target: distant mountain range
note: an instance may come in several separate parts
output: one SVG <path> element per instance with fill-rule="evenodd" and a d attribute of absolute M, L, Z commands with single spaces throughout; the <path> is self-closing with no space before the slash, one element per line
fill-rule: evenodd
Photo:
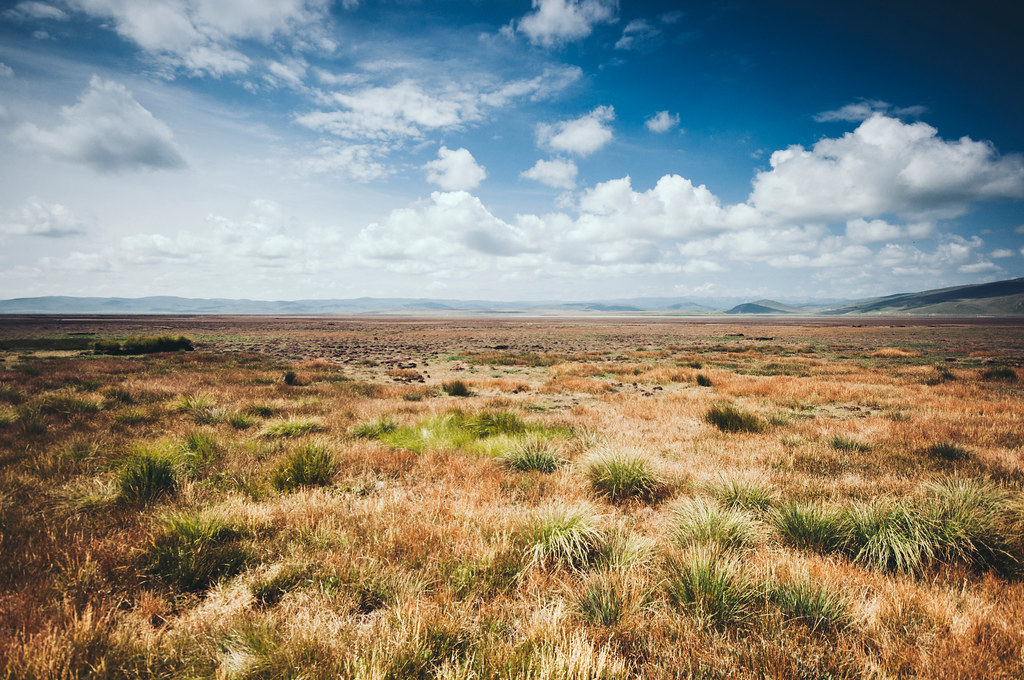
<path fill-rule="evenodd" d="M 800 316 L 829 315 L 992 317 L 1024 316 L 1024 278 L 894 295 L 866 300 L 792 305 L 770 300 L 736 303 L 719 300 L 696 301 L 677 298 L 645 298 L 576 302 L 504 302 L 467 300 L 400 298 L 368 298 L 317 300 L 268 301 L 241 299 L 204 299 L 163 296 L 131 298 L 77 297 L 55 296 L 0 300 L 0 314 L 63 314 L 276 315 L 363 315 L 386 314 L 427 315 L 451 314 L 456 315 L 646 315 L 711 316 L 715 315 Z"/>

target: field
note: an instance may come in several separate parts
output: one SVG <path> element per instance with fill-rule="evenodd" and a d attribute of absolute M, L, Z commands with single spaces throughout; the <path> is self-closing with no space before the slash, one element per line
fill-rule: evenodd
<path fill-rule="evenodd" d="M 860 320 L 458 319 L 152 317 L 0 317 L 0 676 L 12 678 L 1024 678 L 1024 327 L 1018 322 Z M 194 350 L 134 354 L 130 337 L 187 336 Z"/>

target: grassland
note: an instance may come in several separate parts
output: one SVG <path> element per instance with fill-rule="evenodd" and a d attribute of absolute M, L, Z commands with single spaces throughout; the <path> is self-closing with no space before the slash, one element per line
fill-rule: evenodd
<path fill-rule="evenodd" d="M 1020 325 L 916 322 L 687 322 L 611 320 L 104 318 L 0 318 L 0 677 L 16 678 L 1024 678 L 1024 330 Z M 193 351 L 111 356 L 94 353 L 95 343 L 166 335 L 191 339 Z"/>

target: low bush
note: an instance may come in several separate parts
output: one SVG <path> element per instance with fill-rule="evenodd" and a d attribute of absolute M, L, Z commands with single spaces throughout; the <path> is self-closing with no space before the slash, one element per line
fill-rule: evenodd
<path fill-rule="evenodd" d="M 203 590 L 220 577 L 237 573 L 249 559 L 249 553 L 242 543 L 242 532 L 216 516 L 208 514 L 177 514 L 166 518 L 161 532 L 153 541 L 146 554 L 146 571 L 169 585 L 191 592 Z"/>
<path fill-rule="evenodd" d="M 764 431 L 768 427 L 762 419 L 755 415 L 737 408 L 731 405 L 726 404 L 714 406 L 708 410 L 704 417 L 705 421 L 725 432 L 750 432 L 755 433 Z"/>
<path fill-rule="evenodd" d="M 981 375 L 982 379 L 989 381 L 1011 382 L 1015 382 L 1019 379 L 1016 373 L 1012 368 L 1002 366 L 985 369 Z"/>
<path fill-rule="evenodd" d="M 711 379 L 705 374 L 701 373 L 696 376 L 696 385 L 703 387 L 711 387 L 712 383 Z"/>
<path fill-rule="evenodd" d="M 282 491 L 291 491 L 301 487 L 321 486 L 330 485 L 337 471 L 337 462 L 332 452 L 326 445 L 316 442 L 311 442 L 302 445 L 292 451 L 273 473 L 272 482 L 275 488 Z"/>
<path fill-rule="evenodd" d="M 612 502 L 619 502 L 631 499 L 650 500 L 660 495 L 665 490 L 665 483 L 660 473 L 656 471 L 646 456 L 639 452 L 614 449 L 607 449 L 592 456 L 587 464 L 586 475 L 594 491 Z"/>

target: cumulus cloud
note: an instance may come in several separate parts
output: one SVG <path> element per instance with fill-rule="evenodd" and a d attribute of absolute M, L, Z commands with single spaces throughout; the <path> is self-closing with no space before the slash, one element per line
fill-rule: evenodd
<path fill-rule="evenodd" d="M 590 35 L 596 24 L 612 22 L 615 18 L 618 4 L 616 0 L 532 0 L 532 11 L 517 22 L 517 30 L 527 36 L 531 43 L 549 47 L 581 39 Z"/>
<path fill-rule="evenodd" d="M 426 164 L 424 168 L 427 172 L 427 181 L 436 184 L 446 191 L 468 191 L 477 187 L 486 177 L 486 171 L 484 167 L 478 164 L 470 152 L 464 148 L 452 150 L 442 146 L 439 150 L 437 159 Z"/>
<path fill-rule="evenodd" d="M 143 3 L 132 0 L 69 0 L 72 7 L 91 16 L 111 22 L 117 33 L 143 50 L 177 68 L 182 68 L 193 74 L 207 74 L 218 77 L 248 71 L 251 61 L 232 46 L 236 40 L 253 39 L 269 42 L 277 36 L 316 38 L 322 23 L 328 17 L 328 3 L 324 0 L 166 0 L 158 3 Z M 323 43 L 314 38 L 309 43 Z"/>
<path fill-rule="evenodd" d="M 579 118 L 552 124 L 538 124 L 537 129 L 538 143 L 557 151 L 573 153 L 583 156 L 593 153 L 605 146 L 613 137 L 613 133 L 608 124 L 616 117 L 612 106 L 599 106 L 589 113 Z"/>
<path fill-rule="evenodd" d="M 63 107 L 61 111 L 62 123 L 51 129 L 45 129 L 31 123 L 24 124 L 14 131 L 13 140 L 26 149 L 33 150 L 53 159 L 86 165 L 102 172 L 113 172 L 144 169 L 170 169 L 184 166 L 185 162 L 173 139 L 172 131 L 136 101 L 124 85 L 93 76 L 87 89 L 74 105 Z"/>
<path fill-rule="evenodd" d="M 821 112 L 815 115 L 814 119 L 819 122 L 860 122 L 866 120 L 876 114 L 883 114 L 898 117 L 908 116 L 912 117 L 921 115 L 927 111 L 926 107 L 918 105 L 907 107 L 895 107 L 886 102 L 878 100 L 868 100 L 864 99 L 845 105 L 839 109 Z"/>
<path fill-rule="evenodd" d="M 521 173 L 521 177 L 539 182 L 553 188 L 570 189 L 575 188 L 578 169 L 575 163 L 571 160 L 557 159 L 548 161 L 541 159 L 531 168 Z"/>
<path fill-rule="evenodd" d="M 61 238 L 83 234 L 88 225 L 64 205 L 57 203 L 46 203 L 35 197 L 31 197 L 25 205 L 18 210 L 7 215 L 0 224 L 0 233 L 11 235 L 26 235 L 53 238 Z"/>
<path fill-rule="evenodd" d="M 12 8 L 3 13 L 5 17 L 17 20 L 28 20 L 26 19 L 65 21 L 68 17 L 67 13 L 57 7 L 43 2 L 33 1 L 26 1 L 19 3 Z"/>
<path fill-rule="evenodd" d="M 623 30 L 621 37 L 615 44 L 615 49 L 626 50 L 631 50 L 640 48 L 656 38 L 661 34 L 661 30 L 658 28 L 647 19 L 637 19 L 629 22 Z"/>
<path fill-rule="evenodd" d="M 931 212 L 948 216 L 962 214 L 972 200 L 1024 197 L 1024 158 L 1017 154 L 1000 156 L 990 143 L 975 141 L 966 136 L 953 142 L 941 139 L 934 128 L 924 123 L 907 124 L 890 117 L 874 115 L 840 138 L 824 138 L 808 150 L 798 144 L 773 153 L 770 159 L 771 169 L 757 174 L 749 201 L 753 207 L 777 219 L 797 221 L 832 221 L 874 217 L 890 213 L 912 216 Z"/>
<path fill-rule="evenodd" d="M 326 108 L 296 116 L 296 122 L 308 128 L 351 139 L 384 140 L 421 137 L 426 131 L 454 128 L 480 121 L 487 111 L 505 106 L 512 101 L 524 98 L 541 99 L 561 90 L 579 78 L 582 72 L 576 67 L 547 69 L 537 77 L 487 86 L 470 83 L 449 83 L 430 89 L 409 78 L 389 86 L 372 86 L 325 94 L 322 101 Z"/>
<path fill-rule="evenodd" d="M 1001 248 L 995 250 L 991 252 L 989 256 L 995 259 L 1001 259 L 1011 257 L 1015 255 L 1014 251 L 1009 249 Z"/>
<path fill-rule="evenodd" d="M 680 119 L 679 114 L 671 114 L 666 110 L 656 113 L 645 121 L 645 126 L 651 131 L 657 133 L 665 133 L 679 125 Z"/>

